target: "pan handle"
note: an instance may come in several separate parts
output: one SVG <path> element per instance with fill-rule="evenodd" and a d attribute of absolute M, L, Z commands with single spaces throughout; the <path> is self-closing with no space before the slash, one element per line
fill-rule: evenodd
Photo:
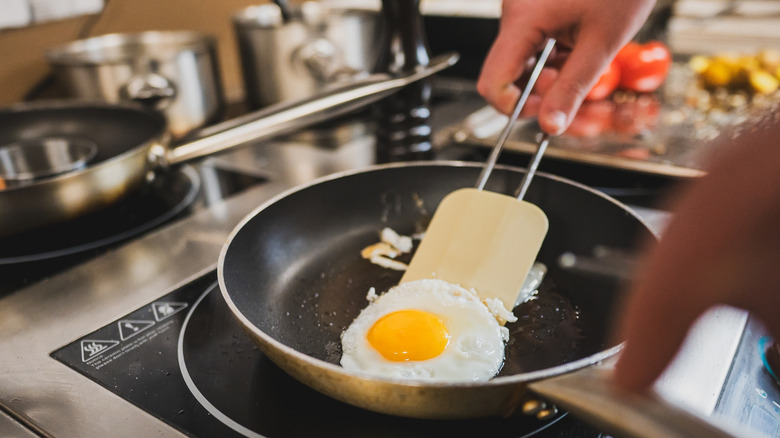
<path fill-rule="evenodd" d="M 426 66 L 413 73 L 398 77 L 392 77 L 386 74 L 377 74 L 326 90 L 308 98 L 291 102 L 284 102 L 211 127 L 199 132 L 197 138 L 188 140 L 170 150 L 152 150 L 153 158 L 163 166 L 176 164 L 214 153 L 251 141 L 256 141 L 296 130 L 349 112 L 384 98 L 406 86 L 442 70 L 456 63 L 460 55 L 454 53 L 437 56 Z"/>
<path fill-rule="evenodd" d="M 568 410 L 574 415 L 615 436 L 640 437 L 690 438 L 695 437 L 722 438 L 738 436 L 726 431 L 727 425 L 718 425 L 678 406 L 674 406 L 657 394 L 642 395 L 624 392 L 615 387 L 611 380 L 611 369 L 603 366 L 593 366 L 580 369 L 574 372 L 533 382 L 527 387 L 540 396 Z"/>

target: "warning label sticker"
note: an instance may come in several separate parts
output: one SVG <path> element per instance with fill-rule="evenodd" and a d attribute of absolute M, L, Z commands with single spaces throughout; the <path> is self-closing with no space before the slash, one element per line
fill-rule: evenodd
<path fill-rule="evenodd" d="M 214 272 L 209 272 L 181 288 L 129 312 L 119 319 L 113 321 L 51 353 L 52 357 L 81 372 L 96 379 L 109 378 L 111 387 L 115 387 L 120 376 L 129 376 L 132 369 L 150 358 L 157 364 L 165 357 L 178 367 L 176 352 L 179 331 L 193 302 L 201 296 L 204 290 L 214 287 L 216 276 Z"/>
<path fill-rule="evenodd" d="M 81 352 L 82 362 L 86 362 L 104 353 L 110 349 L 118 345 L 120 341 L 112 340 L 95 340 L 85 339 L 81 341 Z"/>
<path fill-rule="evenodd" d="M 118 327 L 121 341 L 124 341 L 131 338 L 149 328 L 155 324 L 155 321 L 147 320 L 133 320 L 125 319 L 117 322 Z"/>
<path fill-rule="evenodd" d="M 109 347 L 104 349 L 98 353 L 84 359 L 85 364 L 95 369 L 100 369 L 125 356 L 129 353 L 151 344 L 160 335 L 175 327 L 176 325 L 174 320 L 170 320 L 163 323 L 150 325 L 145 328 L 134 333 L 129 340 L 120 342 L 118 341 L 107 341 L 117 343 Z M 107 354 L 101 354 L 105 351 L 116 346 L 118 343 L 120 348 L 115 348 Z M 150 327 L 154 328 L 147 330 Z"/>
<path fill-rule="evenodd" d="M 161 321 L 182 310 L 187 307 L 187 302 L 173 302 L 159 301 L 153 303 L 151 305 L 156 321 Z"/>

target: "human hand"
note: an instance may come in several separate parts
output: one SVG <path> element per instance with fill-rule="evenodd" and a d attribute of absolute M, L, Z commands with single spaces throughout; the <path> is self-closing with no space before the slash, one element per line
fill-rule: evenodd
<path fill-rule="evenodd" d="M 539 114 L 539 122 L 543 130 L 554 135 L 562 133 L 568 126 L 582 101 L 619 49 L 636 33 L 652 10 L 655 0 L 629 0 L 617 2 L 609 0 L 563 0 L 555 2 L 540 2 L 532 0 L 504 0 L 499 33 L 484 63 L 477 85 L 479 91 L 489 103 L 505 114 L 510 114 L 521 92 L 515 83 L 527 68 L 527 62 L 544 45 L 546 38 L 556 38 L 559 54 L 547 63 L 553 68 L 546 68 L 538 80 L 532 97 L 528 100 L 523 115 Z"/>
<path fill-rule="evenodd" d="M 627 339 L 626 346 L 616 366 L 615 377 L 618 385 L 631 390 L 647 389 L 660 374 L 676 353 L 695 319 L 713 305 L 724 304 L 746 309 L 762 320 L 775 339 L 780 339 L 780 149 L 776 139 L 780 138 L 780 105 L 759 124 L 742 128 L 738 136 L 723 135 L 716 143 L 728 143 L 724 151 L 712 164 L 708 173 L 679 196 L 673 204 L 674 216 L 656 247 L 651 252 L 634 282 L 620 326 L 621 339 Z"/>

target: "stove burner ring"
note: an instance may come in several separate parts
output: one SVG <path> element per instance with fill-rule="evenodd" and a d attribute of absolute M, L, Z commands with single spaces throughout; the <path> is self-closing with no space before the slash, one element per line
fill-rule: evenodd
<path fill-rule="evenodd" d="M 549 436 L 548 430 L 569 416 L 564 412 L 547 422 L 524 416 L 507 419 L 492 418 L 454 421 L 409 419 L 374 413 L 336 401 L 311 389 L 288 376 L 259 351 L 234 319 L 214 281 L 191 305 L 182 324 L 177 346 L 179 370 L 187 387 L 198 402 L 210 415 L 234 431 L 248 437 L 287 435 L 306 436 L 358 436 L 373 435 L 418 437 L 436 435 L 478 435 L 489 429 L 497 436 L 514 437 Z M 296 422 L 300 412 L 307 412 L 308 422 Z"/>
<path fill-rule="evenodd" d="M 206 290 L 194 303 L 184 319 L 179 336 L 177 347 L 177 354 L 180 371 L 187 387 L 200 404 L 213 416 L 221 422 L 235 431 L 247 437 L 254 438 L 263 438 L 263 435 L 257 433 L 240 424 L 221 411 L 208 400 L 198 388 L 188 370 L 184 356 L 184 340 L 190 320 L 195 310 L 208 294 L 218 287 L 216 282 L 209 286 Z"/>
<path fill-rule="evenodd" d="M 197 171 L 191 166 L 183 166 L 176 172 L 167 173 L 155 181 L 148 191 L 134 196 L 102 211 L 73 221 L 27 232 L 20 235 L 0 239 L 0 266 L 43 261 L 86 252 L 120 242 L 155 228 L 180 214 L 196 200 L 201 188 L 201 179 Z M 141 206 L 154 206 L 147 211 Z"/>

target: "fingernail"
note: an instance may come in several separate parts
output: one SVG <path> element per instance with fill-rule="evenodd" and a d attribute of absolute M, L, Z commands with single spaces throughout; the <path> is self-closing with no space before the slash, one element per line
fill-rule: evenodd
<path fill-rule="evenodd" d="M 552 127 L 554 132 L 551 132 L 552 135 L 558 135 L 562 133 L 566 128 L 567 118 L 566 114 L 560 111 L 553 111 L 548 114 L 547 119 L 548 124 Z"/>

